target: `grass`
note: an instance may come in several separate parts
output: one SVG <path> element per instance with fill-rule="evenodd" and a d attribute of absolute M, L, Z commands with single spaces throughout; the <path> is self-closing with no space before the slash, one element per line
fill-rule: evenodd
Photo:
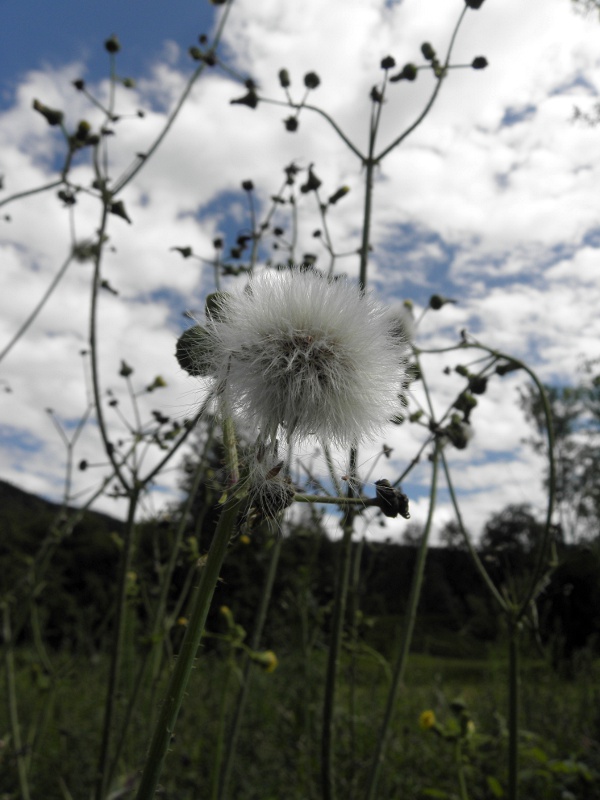
<path fill-rule="evenodd" d="M 506 671 L 502 659 L 448 659 L 418 654 L 411 659 L 390 742 L 379 797 L 421 798 L 432 788 L 452 798 L 457 792 L 455 751 L 450 741 L 418 726 L 419 714 L 431 708 L 445 731 L 456 724 L 450 704 L 457 696 L 463 700 L 476 727 L 466 746 L 465 765 L 470 799 L 495 797 L 490 787 L 505 785 L 506 740 L 502 725 L 506 707 Z M 320 718 L 325 654 L 315 650 L 307 662 L 295 654 L 280 653 L 280 667 L 271 675 L 253 668 L 250 698 L 236 759 L 230 796 L 244 800 L 308 800 L 319 797 Z M 16 653 L 19 712 L 27 755 L 31 795 L 49 800 L 89 798 L 94 782 L 107 668 L 106 660 L 55 655 L 53 678 L 40 671 L 33 652 L 19 649 Z M 567 681 L 549 672 L 543 662 L 529 661 L 525 666 L 522 687 L 523 704 L 521 757 L 523 794 L 528 800 L 576 797 L 600 798 L 600 788 L 587 779 L 600 769 L 600 664 L 587 664 L 580 680 Z M 162 781 L 166 797 L 180 800 L 207 797 L 214 755 L 224 663 L 217 652 L 203 654 L 195 668 Z M 360 654 L 352 667 L 350 655 L 344 659 L 336 716 L 338 794 L 346 800 L 362 796 L 387 685 L 386 669 L 371 657 Z M 119 764 L 114 789 L 132 787 L 144 758 L 148 732 L 147 717 L 155 708 L 162 686 L 146 693 Z M 6 708 L 0 707 L 0 798 L 14 800 L 19 797 L 15 758 L 10 739 Z M 347 677 L 353 672 L 356 681 L 353 692 Z"/>

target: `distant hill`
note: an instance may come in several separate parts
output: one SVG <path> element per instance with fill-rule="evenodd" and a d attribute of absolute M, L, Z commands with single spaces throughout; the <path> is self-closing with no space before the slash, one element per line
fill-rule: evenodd
<path fill-rule="evenodd" d="M 0 480 L 0 526 L 18 516 L 22 523 L 26 524 L 33 519 L 42 517 L 55 518 L 61 508 L 61 504 L 52 502 L 24 490 L 8 482 Z M 113 530 L 120 530 L 124 523 L 104 513 L 93 511 L 85 511 L 86 518 L 91 518 Z M 76 512 L 77 508 L 69 507 L 69 512 Z"/>

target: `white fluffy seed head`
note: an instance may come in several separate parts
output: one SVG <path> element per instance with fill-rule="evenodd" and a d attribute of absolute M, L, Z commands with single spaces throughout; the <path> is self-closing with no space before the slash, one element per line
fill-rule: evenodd
<path fill-rule="evenodd" d="M 287 271 L 265 273 L 252 279 L 246 289 L 226 296 L 219 314 L 209 318 L 208 329 L 213 341 L 217 385 L 225 387 L 233 410 L 268 436 L 274 435 L 278 426 L 282 426 L 290 439 L 300 440 L 312 435 L 344 445 L 370 437 L 397 411 L 398 398 L 405 376 L 405 343 L 399 339 L 397 329 L 384 308 L 346 281 L 327 279 L 314 272 Z"/>

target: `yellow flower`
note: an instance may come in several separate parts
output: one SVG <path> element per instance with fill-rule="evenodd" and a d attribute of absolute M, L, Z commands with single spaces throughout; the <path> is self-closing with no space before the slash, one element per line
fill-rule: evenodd
<path fill-rule="evenodd" d="M 249 536 L 245 534 L 244 534 L 239 537 L 239 539 L 240 543 L 246 545 L 250 544 L 251 540 Z"/>
<path fill-rule="evenodd" d="M 255 652 L 253 656 L 254 660 L 264 668 L 266 672 L 272 672 L 278 667 L 278 659 L 275 653 L 271 650 L 266 650 L 268 651 Z"/>
<path fill-rule="evenodd" d="M 431 710 L 425 710 L 420 714 L 419 719 L 419 725 L 421 729 L 426 730 L 433 728 L 436 724 L 436 718 L 434 712 Z"/>
<path fill-rule="evenodd" d="M 177 625 L 186 627 L 188 623 L 188 619 L 187 618 L 182 616 L 177 619 Z"/>

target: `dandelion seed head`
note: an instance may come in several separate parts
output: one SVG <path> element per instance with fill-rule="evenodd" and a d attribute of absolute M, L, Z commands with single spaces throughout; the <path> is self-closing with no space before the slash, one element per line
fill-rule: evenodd
<path fill-rule="evenodd" d="M 396 411 L 406 369 L 405 346 L 385 309 L 348 282 L 341 280 L 332 281 L 313 272 L 291 271 L 268 273 L 252 278 L 245 290 L 224 296 L 220 313 L 209 320 L 209 330 L 213 344 L 217 385 L 224 386 L 233 411 L 267 435 L 275 436 L 278 426 L 283 426 L 290 440 L 300 440 L 313 435 L 343 445 L 372 437 Z"/>

